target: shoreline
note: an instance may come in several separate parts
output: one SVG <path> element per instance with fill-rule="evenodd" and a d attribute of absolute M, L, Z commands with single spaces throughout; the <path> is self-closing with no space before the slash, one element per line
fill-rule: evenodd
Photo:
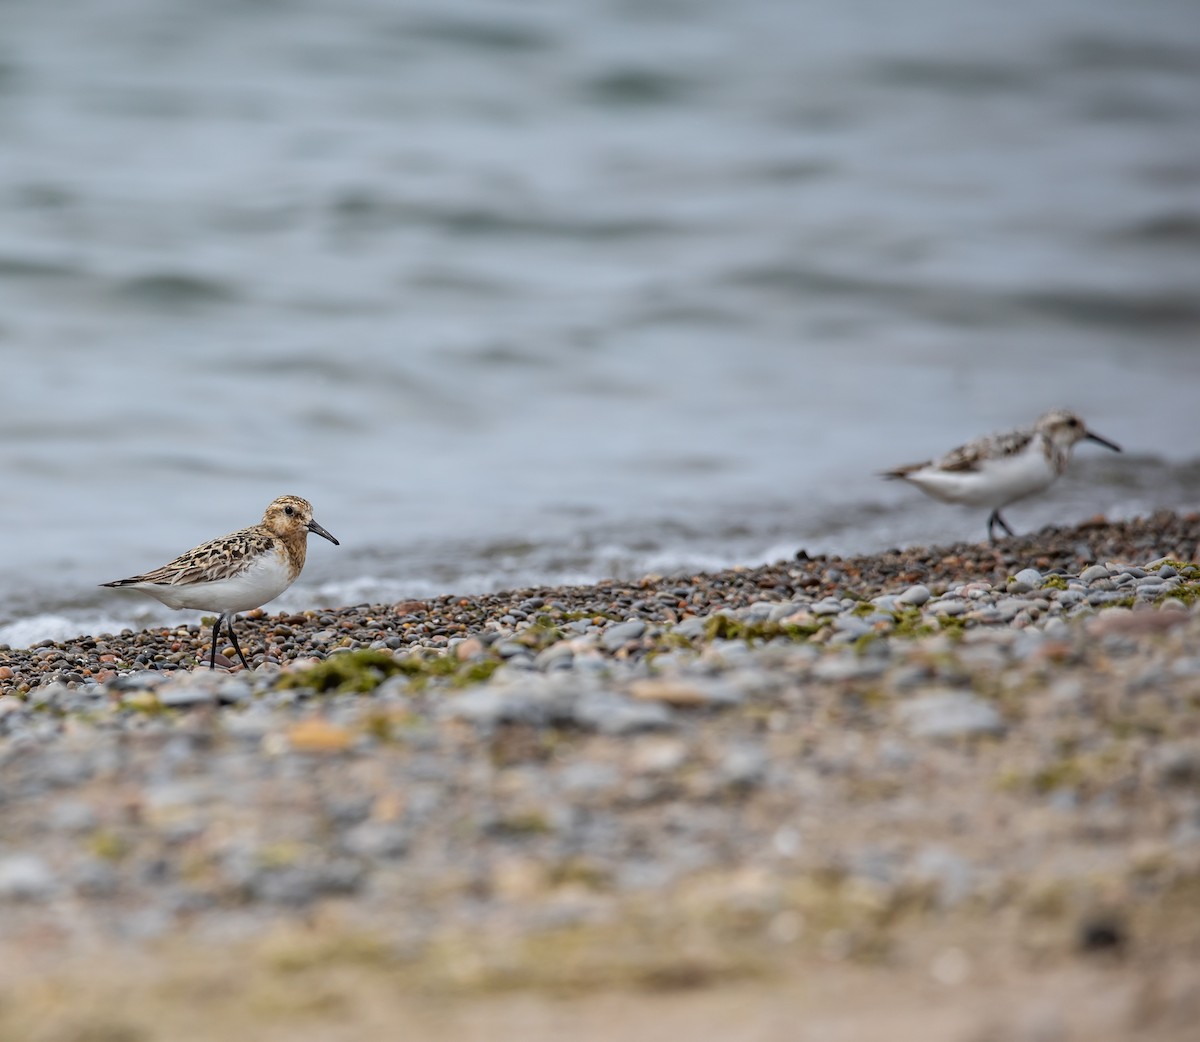
<path fill-rule="evenodd" d="M 630 1039 L 646 1038 L 659 1010 L 681 1022 L 698 1002 L 721 1023 L 748 999 L 779 1014 L 753 1038 L 790 1039 L 797 1017 L 905 1038 L 961 1039 L 967 1025 L 1025 1038 L 1034 1013 L 1064 1037 L 1187 1038 L 1200 985 L 1200 623 L 1200 514 L 1044 530 L 991 548 L 971 543 L 847 558 L 801 558 L 748 569 L 252 618 L 239 623 L 239 641 L 254 662 L 266 646 L 285 663 L 248 671 L 142 669 L 146 660 L 193 661 L 208 649 L 200 623 L 0 653 L 0 962 L 25 968 L 0 987 L 0 1038 L 48 1022 L 67 1038 L 80 1008 L 100 1010 L 108 1028 L 151 1039 L 170 1020 L 172 1038 L 205 1038 L 235 1030 L 261 1037 L 389 1037 L 367 1012 L 409 1022 L 438 1007 L 427 1037 L 471 1039 L 469 1011 L 517 1026 L 521 995 L 575 1002 L 580 1037 L 598 1037 L 605 996 L 617 992 Z M 136 981 L 94 960 L 112 944 L 139 973 Z M 229 1007 L 206 1029 L 204 986 L 223 990 Z M 29 996 L 31 980 L 56 989 L 60 1002 Z M 549 1020 L 526 1037 L 555 1038 Z"/>
<path fill-rule="evenodd" d="M 570 610 L 597 610 L 602 616 L 627 609 L 683 582 L 703 588 L 698 599 L 691 591 L 668 610 L 666 620 L 747 605 L 747 592 L 757 587 L 763 599 L 799 593 L 844 594 L 867 599 L 903 585 L 920 582 L 936 587 L 954 582 L 997 581 L 1026 566 L 1049 572 L 1082 568 L 1101 560 L 1146 561 L 1163 557 L 1193 560 L 1200 556 L 1200 514 L 1178 515 L 1164 510 L 1149 517 L 1113 523 L 1098 518 L 1075 526 L 1052 527 L 1004 541 L 995 549 L 983 543 L 958 543 L 943 547 L 917 547 L 849 557 L 818 555 L 809 558 L 801 548 L 794 559 L 716 571 L 646 577 L 640 580 L 602 580 L 589 585 L 539 586 L 462 596 L 453 593 L 390 604 L 369 604 L 304 610 L 276 616 L 261 608 L 238 616 L 239 637 L 244 630 L 255 649 L 244 648 L 256 666 L 262 663 L 263 636 L 277 637 L 272 665 L 282 663 L 295 648 L 293 627 L 313 627 L 318 634 L 347 620 L 369 620 L 379 639 L 415 623 L 418 628 L 411 636 L 405 631 L 405 647 L 420 645 L 437 651 L 514 608 L 514 624 L 530 613 L 519 606 L 535 599 L 560 601 Z M 82 683 L 117 669 L 114 661 L 99 664 L 99 655 L 130 651 L 119 663 L 169 669 L 206 660 L 207 637 L 200 613 L 185 612 L 177 625 L 38 642 L 25 649 L 0 645 L 0 670 L 30 668 L 27 685 L 46 682 L 45 649 L 67 652 L 68 683 Z M 21 680 L 0 672 L 0 693 L 24 694 Z M 145 658 L 147 645 L 165 648 L 165 655 Z M 319 641 L 309 649 L 322 656 L 333 648 Z M 218 657 L 221 666 L 241 669 L 231 658 Z M 68 668 L 82 659 L 94 659 L 82 670 Z M 93 656 L 93 642 L 104 647 Z"/>

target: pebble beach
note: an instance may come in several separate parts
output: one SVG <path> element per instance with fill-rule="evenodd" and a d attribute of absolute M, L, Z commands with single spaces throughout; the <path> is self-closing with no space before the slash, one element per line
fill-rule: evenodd
<path fill-rule="evenodd" d="M 824 1038 L 886 1030 L 893 1039 L 1189 1038 L 1200 1003 L 1200 516 L 1160 513 L 1139 520 L 1050 528 L 1000 543 L 899 550 L 858 558 L 807 556 L 731 571 L 274 614 L 252 611 L 236 624 L 251 671 L 218 645 L 219 670 L 205 670 L 211 626 L 187 612 L 178 626 L 0 649 L 0 965 L 0 1039 L 375 1038 L 402 1024 L 426 1038 L 559 1037 L 566 1022 L 577 1038 L 707 1037 Z"/>

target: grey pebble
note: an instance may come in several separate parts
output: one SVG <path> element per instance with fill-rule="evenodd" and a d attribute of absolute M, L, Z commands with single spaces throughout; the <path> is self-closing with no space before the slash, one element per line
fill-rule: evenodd
<path fill-rule="evenodd" d="M 740 612 L 743 618 L 755 621 L 764 621 L 770 618 L 773 612 L 782 606 L 775 602 L 758 601 L 751 604 Z"/>
<path fill-rule="evenodd" d="M 258 868 L 251 877 L 247 888 L 254 896 L 271 903 L 289 906 L 307 905 L 321 895 L 353 893 L 359 888 L 365 874 L 360 865 L 348 859 L 336 859 L 323 864 L 290 866 L 283 868 Z"/>
<path fill-rule="evenodd" d="M 95 811 L 87 804 L 78 800 L 65 800 L 51 808 L 45 819 L 50 829 L 70 833 L 86 833 L 95 828 L 98 820 Z"/>
<path fill-rule="evenodd" d="M 589 761 L 584 761 L 565 765 L 559 776 L 559 784 L 563 792 L 581 795 L 601 793 L 612 789 L 619 785 L 622 777 L 620 772 L 614 765 Z"/>
<path fill-rule="evenodd" d="M 92 856 L 83 860 L 73 872 L 71 880 L 76 890 L 83 896 L 97 898 L 111 897 L 119 888 L 119 875 L 116 868 L 109 862 Z"/>
<path fill-rule="evenodd" d="M 163 706 L 170 708 L 185 708 L 199 705 L 216 703 L 218 699 L 217 692 L 213 687 L 194 683 L 164 685 L 157 693 L 158 702 Z"/>
<path fill-rule="evenodd" d="M 999 614 L 1001 622 L 1008 622 L 1015 618 L 1019 613 L 1029 607 L 1029 602 L 1020 598 L 1005 598 L 994 604 L 994 610 Z"/>
<path fill-rule="evenodd" d="M 1105 579 L 1109 577 L 1109 570 L 1105 566 L 1097 564 L 1091 566 L 1083 571 L 1079 577 L 1084 583 L 1090 584 L 1100 579 Z"/>
<path fill-rule="evenodd" d="M 936 615 L 957 616 L 964 614 L 969 609 L 970 605 L 968 601 L 957 598 L 950 598 L 934 602 L 931 609 Z"/>
<path fill-rule="evenodd" d="M 831 682 L 836 682 L 872 678 L 882 675 L 886 664 L 880 659 L 843 652 L 837 655 L 825 655 L 813 665 L 811 674 L 813 679 Z"/>
<path fill-rule="evenodd" d="M 538 653 L 534 658 L 534 665 L 539 669 L 545 670 L 556 665 L 570 667 L 571 661 L 574 657 L 574 650 L 568 641 L 558 641 Z"/>
<path fill-rule="evenodd" d="M 1005 728 L 1001 716 L 993 706 L 972 695 L 958 692 L 940 692 L 920 696 L 902 705 L 899 710 L 901 720 L 915 737 L 941 739 L 1003 734 Z"/>
<path fill-rule="evenodd" d="M 944 908 L 952 907 L 960 903 L 971 894 L 974 873 L 970 864 L 953 850 L 939 845 L 928 845 L 919 850 L 910 867 L 910 873 L 917 882 L 935 886 L 938 905 Z"/>
<path fill-rule="evenodd" d="M 701 637 L 706 631 L 709 621 L 708 617 L 693 616 L 682 620 L 673 627 L 675 632 L 689 639 Z"/>
<path fill-rule="evenodd" d="M 1008 585 L 1009 590 L 1013 592 L 1029 592 L 1040 587 L 1043 577 L 1038 570 L 1031 568 L 1026 568 L 1019 571 L 1013 576 Z"/>
<path fill-rule="evenodd" d="M 409 844 L 409 838 L 406 830 L 402 826 L 392 822 L 365 821 L 347 830 L 342 839 L 343 845 L 348 852 L 370 858 L 386 858 L 399 857 L 405 853 Z"/>
<path fill-rule="evenodd" d="M 40 858 L 30 854 L 14 854 L 0 859 L 0 901 L 31 901 L 47 899 L 56 888 L 56 878 L 44 861 Z"/>
<path fill-rule="evenodd" d="M 1151 762 L 1163 784 L 1193 787 L 1200 783 L 1200 744 L 1179 741 L 1165 744 L 1153 752 Z"/>
<path fill-rule="evenodd" d="M 761 745 L 739 744 L 729 749 L 722 758 L 717 769 L 719 777 L 727 786 L 744 789 L 758 786 L 765 780 L 769 761 L 766 751 Z"/>
<path fill-rule="evenodd" d="M 608 692 L 589 693 L 580 698 L 574 708 L 573 717 L 578 726 L 611 735 L 621 735 L 668 728 L 673 726 L 672 712 L 665 706 L 655 703 L 642 703 Z"/>
<path fill-rule="evenodd" d="M 602 633 L 601 642 L 604 648 L 609 651 L 614 651 L 618 650 L 631 641 L 641 637 L 646 629 L 646 624 L 641 620 L 636 619 L 610 626 Z"/>
<path fill-rule="evenodd" d="M 840 615 L 832 621 L 834 631 L 853 639 L 871 632 L 871 626 L 862 619 L 851 615 Z"/>
<path fill-rule="evenodd" d="M 897 603 L 912 606 L 920 606 L 929 601 L 932 595 L 928 588 L 921 584 L 917 584 L 910 587 L 896 598 Z"/>

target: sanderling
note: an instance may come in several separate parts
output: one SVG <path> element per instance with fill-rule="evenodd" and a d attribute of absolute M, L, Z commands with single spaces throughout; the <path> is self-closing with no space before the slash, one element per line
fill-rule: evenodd
<path fill-rule="evenodd" d="M 196 546 L 158 569 L 133 577 L 102 584 L 106 587 L 135 589 L 148 594 L 174 609 L 185 608 L 217 613 L 212 634 L 211 670 L 214 666 L 221 625 L 226 623 L 233 646 L 244 667 L 250 668 L 234 634 L 233 619 L 237 613 L 259 607 L 284 592 L 299 575 L 305 563 L 308 532 L 313 532 L 340 546 L 339 541 L 312 518 L 311 503 L 297 496 L 281 496 L 268 505 L 260 523 Z"/>
<path fill-rule="evenodd" d="M 987 524 L 989 541 L 995 542 L 994 528 L 997 524 L 1011 537 L 1014 533 L 1000 514 L 1000 509 L 1049 487 L 1066 469 L 1076 443 L 1087 438 L 1119 453 L 1120 446 L 1088 430 L 1081 418 L 1067 410 L 1053 410 L 1040 417 L 1033 426 L 977 439 L 955 449 L 937 459 L 895 468 L 881 476 L 906 480 L 934 498 L 951 503 L 992 508 Z"/>

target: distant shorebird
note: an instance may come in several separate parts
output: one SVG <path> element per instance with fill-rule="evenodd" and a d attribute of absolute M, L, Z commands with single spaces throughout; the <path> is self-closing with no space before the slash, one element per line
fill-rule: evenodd
<path fill-rule="evenodd" d="M 987 524 L 989 541 L 995 543 L 994 529 L 997 524 L 1011 537 L 1014 533 L 1000 514 L 1000 509 L 1046 489 L 1065 471 L 1075 445 L 1083 439 L 1094 441 L 1114 451 L 1121 451 L 1118 445 L 1088 430 L 1081 418 L 1068 410 L 1053 410 L 1040 417 L 1033 426 L 977 439 L 955 449 L 935 460 L 898 467 L 883 474 L 884 478 L 903 479 L 940 501 L 992 509 Z"/>
<path fill-rule="evenodd" d="M 313 532 L 340 546 L 338 540 L 313 519 L 310 502 L 296 496 L 281 496 L 267 507 L 260 523 L 197 546 L 154 571 L 101 585 L 106 587 L 134 589 L 149 594 L 173 609 L 191 609 L 219 613 L 213 627 L 210 669 L 215 668 L 216 650 L 222 624 L 226 623 L 233 646 L 245 669 L 250 667 L 238 643 L 232 622 L 237 613 L 261 606 L 284 592 L 298 577 L 305 563 L 308 532 Z"/>

